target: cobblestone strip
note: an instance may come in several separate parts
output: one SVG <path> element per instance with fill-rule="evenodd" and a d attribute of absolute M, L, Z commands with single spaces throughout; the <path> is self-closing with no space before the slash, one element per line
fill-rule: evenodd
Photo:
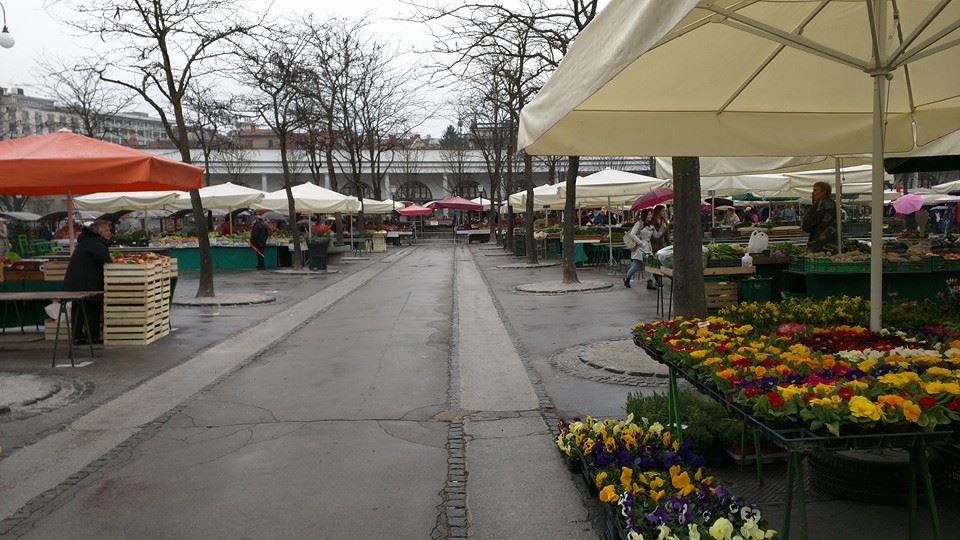
<path fill-rule="evenodd" d="M 18 538 L 29 532 L 40 520 L 71 500 L 83 488 L 93 485 L 107 474 L 123 467 L 133 456 L 135 449 L 143 442 L 152 439 L 166 423 L 197 399 L 226 380 L 237 372 L 269 352 L 269 347 L 257 354 L 248 358 L 220 376 L 184 401 L 142 427 L 134 434 L 75 473 L 59 484 L 34 497 L 10 516 L 0 522 L 0 537 Z M 276 337 L 278 341 L 295 332 L 312 321 L 308 318 L 281 336 Z M 318 312 L 325 312 L 348 296 L 348 292 L 343 298 L 339 299 Z M 409 255 L 412 249 L 405 252 L 397 253 L 395 262 Z M 380 271 L 373 274 L 357 288 L 377 277 L 387 266 Z"/>

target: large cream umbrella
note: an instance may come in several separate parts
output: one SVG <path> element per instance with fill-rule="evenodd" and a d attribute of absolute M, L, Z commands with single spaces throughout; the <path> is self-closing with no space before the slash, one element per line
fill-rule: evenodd
<path fill-rule="evenodd" d="M 615 203 L 618 206 L 629 203 L 657 188 L 666 186 L 670 181 L 608 168 L 578 179 L 576 185 L 577 200 L 605 199 L 608 213 L 608 267 L 614 267 L 614 260 L 612 244 L 612 209 Z M 566 199 L 565 183 L 557 188 L 558 198 Z"/>
<path fill-rule="evenodd" d="M 258 202 L 265 196 L 266 192 L 240 185 L 228 182 L 204 187 L 198 190 L 205 209 L 214 210 L 226 210 L 229 220 L 230 232 L 233 233 L 233 220 L 232 211 L 236 209 L 249 208 Z M 188 194 L 182 194 L 171 206 L 176 209 L 183 210 L 191 208 L 191 203 Z"/>
<path fill-rule="evenodd" d="M 518 145 L 533 154 L 590 155 L 810 156 L 871 153 L 873 169 L 873 214 L 882 213 L 882 174 L 884 151 L 904 152 L 960 129 L 960 3 L 947 0 L 780 1 L 694 0 L 613 0 L 577 38 L 554 75 L 522 113 Z M 879 330 L 882 301 L 882 222 L 872 220 L 871 299 L 871 328 Z"/>
<path fill-rule="evenodd" d="M 292 192 L 295 202 L 295 208 L 297 212 L 312 213 L 354 213 L 360 209 L 360 202 L 357 198 L 344 195 L 311 183 L 305 183 L 293 187 Z M 287 211 L 287 197 L 285 188 L 276 191 L 267 193 L 255 206 L 277 211 Z"/>

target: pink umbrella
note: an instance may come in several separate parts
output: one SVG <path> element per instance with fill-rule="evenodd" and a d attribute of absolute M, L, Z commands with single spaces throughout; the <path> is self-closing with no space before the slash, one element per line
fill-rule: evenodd
<path fill-rule="evenodd" d="M 446 208 L 451 209 L 471 211 L 483 211 L 483 206 L 460 197 L 455 196 L 431 202 L 430 207 L 437 209 Z"/>
<path fill-rule="evenodd" d="M 646 208 L 652 207 L 673 199 L 673 193 L 672 189 L 665 187 L 658 187 L 643 195 L 636 200 L 632 205 L 631 210 L 636 211 Z"/>
<path fill-rule="evenodd" d="M 412 205 L 399 209 L 398 212 L 401 216 L 413 217 L 420 216 L 428 216 L 433 214 L 433 210 L 416 204 L 412 204 Z"/>
<path fill-rule="evenodd" d="M 906 194 L 899 197 L 891 203 L 893 207 L 899 214 L 911 214 L 918 211 L 923 205 L 923 198 L 917 194 Z"/>

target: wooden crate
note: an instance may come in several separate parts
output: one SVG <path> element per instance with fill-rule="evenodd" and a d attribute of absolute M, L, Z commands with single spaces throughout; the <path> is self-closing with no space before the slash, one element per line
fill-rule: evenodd
<path fill-rule="evenodd" d="M 739 300 L 738 295 L 738 283 L 731 281 L 708 281 L 704 283 L 707 309 L 719 309 L 737 304 Z"/>
<path fill-rule="evenodd" d="M 57 320 L 46 320 L 44 324 L 44 339 L 47 341 L 55 341 L 57 333 Z M 69 320 L 65 317 L 60 323 L 60 328 L 59 341 L 65 341 L 71 337 L 71 326 Z"/>
<path fill-rule="evenodd" d="M 147 345 L 167 335 L 169 331 L 170 302 L 170 281 L 172 265 L 168 257 L 144 264 L 109 264 L 104 267 L 105 286 L 104 327 L 104 344 L 113 346 Z"/>
<path fill-rule="evenodd" d="M 64 281 L 66 272 L 69 261 L 66 259 L 49 260 L 44 266 L 44 277 L 45 281 Z"/>

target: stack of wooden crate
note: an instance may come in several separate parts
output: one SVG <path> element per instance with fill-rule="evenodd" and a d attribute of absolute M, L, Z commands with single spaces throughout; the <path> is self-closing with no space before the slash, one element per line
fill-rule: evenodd
<path fill-rule="evenodd" d="M 44 266 L 44 281 L 62 281 L 65 279 L 65 275 L 69 261 L 68 259 L 54 259 L 46 262 Z"/>
<path fill-rule="evenodd" d="M 721 309 L 729 306 L 736 305 L 739 301 L 739 289 L 738 282 L 727 280 L 723 281 L 705 281 L 704 286 L 705 286 L 706 304 L 707 309 Z"/>
<path fill-rule="evenodd" d="M 104 298 L 104 345 L 147 345 L 169 334 L 171 261 L 168 257 L 140 264 L 112 263 L 104 266 L 105 293 Z"/>

